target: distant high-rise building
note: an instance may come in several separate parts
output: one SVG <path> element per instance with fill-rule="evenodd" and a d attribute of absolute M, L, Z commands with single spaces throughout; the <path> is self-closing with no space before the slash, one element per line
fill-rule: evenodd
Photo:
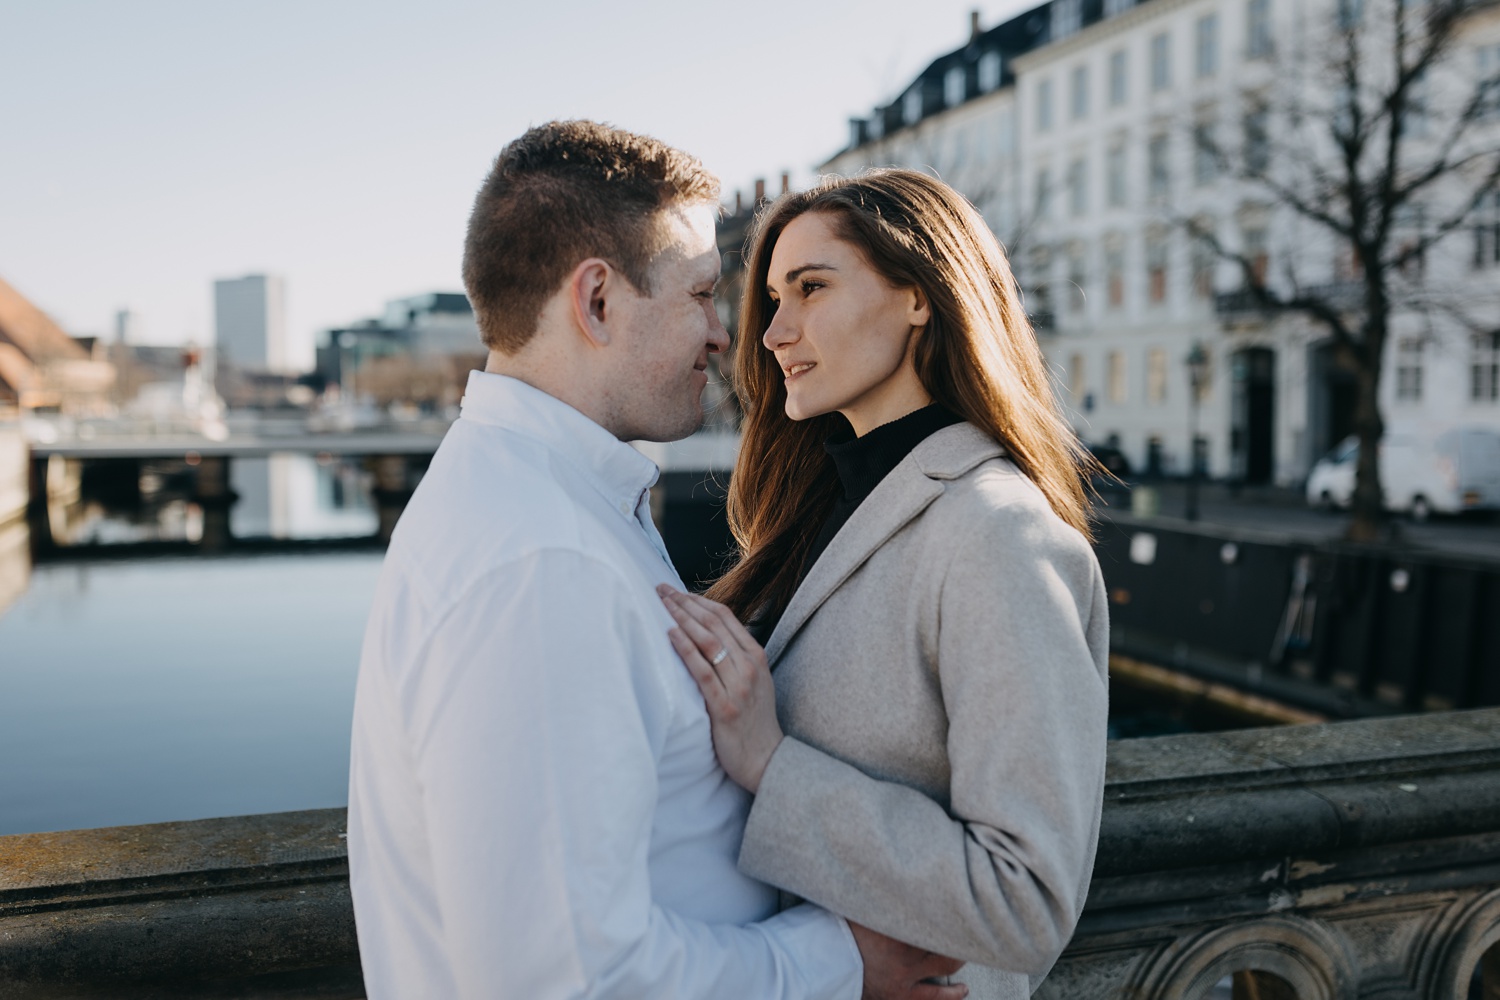
<path fill-rule="evenodd" d="M 115 342 L 121 344 L 131 343 L 136 339 L 137 327 L 137 317 L 130 309 L 121 309 L 115 313 Z"/>
<path fill-rule="evenodd" d="M 252 370 L 283 371 L 289 368 L 286 338 L 284 299 L 284 285 L 280 277 L 265 275 L 250 275 L 237 279 L 215 280 L 215 345 L 219 365 Z"/>

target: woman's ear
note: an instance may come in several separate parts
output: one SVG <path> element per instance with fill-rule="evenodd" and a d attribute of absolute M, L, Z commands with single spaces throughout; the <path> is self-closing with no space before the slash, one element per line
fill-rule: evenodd
<path fill-rule="evenodd" d="M 589 258 L 577 265 L 569 278 L 570 299 L 576 325 L 581 333 L 595 346 L 605 346 L 611 341 L 607 322 L 610 311 L 607 304 L 608 293 L 612 285 L 613 270 L 607 262 L 598 258 Z"/>
<path fill-rule="evenodd" d="M 908 298 L 908 324 L 913 327 L 924 327 L 930 322 L 931 316 L 930 305 L 926 296 L 920 288 L 913 286 L 907 290 Z"/>

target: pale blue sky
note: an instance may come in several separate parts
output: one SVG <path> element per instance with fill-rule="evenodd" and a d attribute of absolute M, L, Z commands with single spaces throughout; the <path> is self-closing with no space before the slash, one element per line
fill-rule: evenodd
<path fill-rule="evenodd" d="M 265 270 L 286 277 L 290 335 L 310 359 L 315 331 L 377 314 L 386 299 L 432 290 L 457 290 L 462 233 L 473 193 L 498 149 L 527 126 L 557 117 L 592 117 L 653 134 L 700 155 L 724 180 L 727 193 L 789 168 L 800 180 L 846 140 L 847 119 L 890 97 L 932 58 L 966 40 L 969 8 L 980 8 L 984 28 L 1033 5 L 1025 0 L 765 0 L 752 6 L 668 0 L 620 3 L 288 0 L 0 0 L 6 55 L 0 62 L 0 275 L 74 333 L 111 333 L 115 309 L 132 308 L 144 343 L 212 339 L 211 280 Z"/>

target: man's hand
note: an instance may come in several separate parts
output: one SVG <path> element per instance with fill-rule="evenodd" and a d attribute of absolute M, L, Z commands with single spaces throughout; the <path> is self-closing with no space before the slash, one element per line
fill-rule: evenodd
<path fill-rule="evenodd" d="M 849 926 L 853 933 L 864 963 L 864 979 L 862 1000 L 962 1000 L 968 995 L 968 987 L 962 984 L 941 985 L 935 981 L 956 973 L 964 963 L 904 943 L 850 921 Z"/>

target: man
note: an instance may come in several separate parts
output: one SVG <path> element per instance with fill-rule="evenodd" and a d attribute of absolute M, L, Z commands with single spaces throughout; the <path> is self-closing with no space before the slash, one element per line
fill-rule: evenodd
<path fill-rule="evenodd" d="M 369 997 L 853 999 L 861 995 L 957 1000 L 965 990 L 921 981 L 955 971 L 958 964 L 899 945 L 807 904 L 776 914 L 776 892 L 735 869 L 748 800 L 717 766 L 701 696 L 667 640 L 670 619 L 653 591 L 659 582 L 682 586 L 650 521 L 648 497 L 658 469 L 624 441 L 680 439 L 699 427 L 708 356 L 728 346 L 712 300 L 720 266 L 714 238 L 718 183 L 694 158 L 651 139 L 587 122 L 562 122 L 535 128 L 505 148 L 477 198 L 465 247 L 464 278 L 490 356 L 484 373 L 471 374 L 462 410 L 394 533 L 365 639 L 354 717 L 349 818 L 350 877 Z"/>

